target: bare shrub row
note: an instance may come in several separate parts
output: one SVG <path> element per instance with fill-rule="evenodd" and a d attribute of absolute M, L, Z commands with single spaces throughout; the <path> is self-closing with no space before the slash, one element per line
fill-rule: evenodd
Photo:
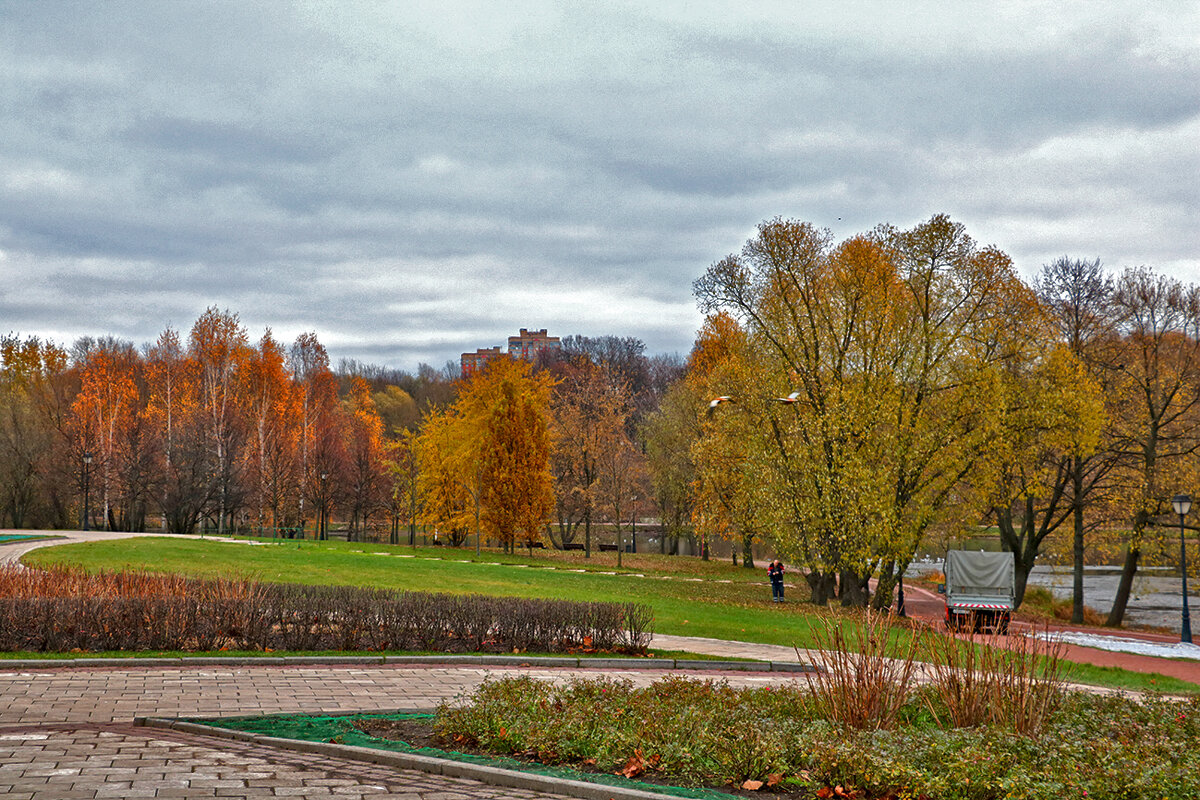
<path fill-rule="evenodd" d="M 348 650 L 353 651 L 418 650 L 445 652 L 566 651 L 579 648 L 643 653 L 651 638 L 652 611 L 644 605 L 404 592 L 350 587 L 300 586 L 224 580 L 202 580 L 134 573 L 89 574 L 67 570 L 36 571 L 0 568 L 0 651 L 53 652 L 123 650 L 209 651 L 213 650 L 290 651 Z"/>
<path fill-rule="evenodd" d="M 889 729 L 895 727 L 919 682 L 925 683 L 924 704 L 936 720 L 950 727 L 971 727 L 985 723 L 1038 737 L 1063 699 L 1062 643 L 1028 636 L 969 636 L 964 640 L 900 626 L 891 615 L 867 612 L 860 624 L 848 627 L 840 620 L 825 619 L 823 628 L 816 631 L 817 647 L 809 655 L 820 669 L 810 677 L 810 701 L 817 716 L 855 729 Z"/>

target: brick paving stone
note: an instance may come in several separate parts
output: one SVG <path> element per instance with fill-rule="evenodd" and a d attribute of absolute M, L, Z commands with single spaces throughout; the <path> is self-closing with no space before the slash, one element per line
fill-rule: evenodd
<path fill-rule="evenodd" d="M 556 795 L 482 785 L 478 782 L 198 736 L 176 731 L 135 727 L 129 723 L 137 716 L 215 716 L 299 712 L 329 713 L 401 708 L 427 708 L 471 691 L 489 675 L 513 674 L 517 668 L 460 668 L 392 665 L 362 666 L 114 667 L 6 670 L 0 664 L 0 797 L 45 800 L 156 797 L 160 798 L 269 797 L 392 800 L 544 800 Z M 644 685 L 660 676 L 661 672 L 524 668 L 519 672 L 555 682 L 579 675 L 606 674 Z M 727 679 L 733 685 L 783 684 L 798 679 L 787 674 L 699 673 L 702 677 Z"/>
<path fill-rule="evenodd" d="M 48 741 L 59 750 L 93 752 L 96 738 L 113 734 L 97 730 L 82 729 L 74 731 L 55 731 L 48 739 L 4 743 L 0 750 L 0 796 L 7 798 L 27 797 L 33 800 L 65 800 L 77 798 L 137 798 L 288 797 L 309 799 L 324 798 L 354 798 L 428 800 L 439 797 L 467 797 L 491 800 L 506 798 L 551 798 L 555 795 L 508 790 L 464 780 L 329 758 L 320 758 L 243 743 L 227 743 L 215 748 L 208 737 L 187 737 L 171 732 L 175 740 L 167 747 L 155 739 L 153 729 L 126 729 L 117 735 L 120 745 L 147 749 L 144 761 L 165 777 L 144 781 L 135 770 L 106 767 L 115 759 L 113 755 L 95 755 L 94 780 L 76 771 L 62 772 L 42 764 L 40 758 L 11 760 L 9 755 L 25 755 L 27 750 L 41 751 Z M 229 766 L 233 761 L 247 766 L 240 775 Z"/>

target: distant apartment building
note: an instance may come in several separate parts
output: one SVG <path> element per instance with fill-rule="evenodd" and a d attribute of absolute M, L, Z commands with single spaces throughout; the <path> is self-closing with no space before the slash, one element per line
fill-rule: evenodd
<path fill-rule="evenodd" d="M 461 357 L 461 377 L 466 378 L 470 377 L 483 368 L 487 361 L 492 358 L 502 355 L 501 347 L 497 346 L 490 348 L 479 348 L 475 353 L 463 353 Z"/>
<path fill-rule="evenodd" d="M 531 362 L 537 361 L 539 356 L 544 352 L 561 348 L 561 342 L 560 337 L 549 337 L 545 328 L 535 331 L 529 331 L 522 328 L 518 336 L 509 336 L 508 341 L 508 354 L 512 357 Z"/>
<path fill-rule="evenodd" d="M 508 354 L 502 353 L 501 347 L 479 348 L 473 353 L 463 353 L 461 357 L 461 377 L 467 378 L 479 371 L 490 359 L 504 355 L 530 362 L 536 362 L 543 353 L 561 348 L 561 338 L 548 336 L 547 329 L 532 331 L 522 328 L 519 335 L 508 337 Z"/>

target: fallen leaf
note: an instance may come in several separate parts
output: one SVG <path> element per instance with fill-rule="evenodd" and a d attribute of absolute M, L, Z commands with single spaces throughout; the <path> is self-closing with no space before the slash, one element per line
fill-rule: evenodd
<path fill-rule="evenodd" d="M 783 775 L 780 773 L 774 773 L 768 775 L 766 784 L 770 787 L 775 786 L 779 784 L 783 781 Z"/>
<path fill-rule="evenodd" d="M 762 788 L 764 784 L 763 781 L 748 779 L 742 784 L 741 788 L 745 790 L 754 791 Z"/>
<path fill-rule="evenodd" d="M 628 778 L 633 778 L 641 774 L 645 771 L 647 764 L 640 748 L 635 750 L 634 754 L 629 758 L 625 765 L 618 773 Z"/>
<path fill-rule="evenodd" d="M 817 791 L 816 796 L 822 800 L 826 800 L 834 796 L 833 790 L 829 787 L 823 787 Z"/>

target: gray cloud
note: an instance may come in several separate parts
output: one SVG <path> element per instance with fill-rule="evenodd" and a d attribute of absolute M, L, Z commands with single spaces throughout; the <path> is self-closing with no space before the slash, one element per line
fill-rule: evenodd
<path fill-rule="evenodd" d="M 698 323 L 689 285 L 708 264 L 740 246 L 761 219 L 781 214 L 809 219 L 843 237 L 885 221 L 907 226 L 944 210 L 965 224 L 976 238 L 1007 250 L 1027 274 L 1063 252 L 1101 258 L 1112 267 L 1146 262 L 1193 281 L 1200 267 L 1194 210 L 1200 203 L 1200 41 L 1200 14 L 1183 3 L 1136 11 L 1118 3 L 1070 4 L 1048 11 L 1006 4 L 954 18 L 936 6 L 878 4 L 733 7 L 705 13 L 692 6 L 431 5 L 46 3 L 7 5 L 0 33 L 0 274 L 0 328 L 69 338 L 108 333 L 149 341 L 168 323 L 184 329 L 209 304 L 237 310 L 256 334 L 270 325 L 281 338 L 316 329 L 333 354 L 410 367 L 502 341 L 519 327 L 641 336 L 653 351 L 687 350 Z"/>

